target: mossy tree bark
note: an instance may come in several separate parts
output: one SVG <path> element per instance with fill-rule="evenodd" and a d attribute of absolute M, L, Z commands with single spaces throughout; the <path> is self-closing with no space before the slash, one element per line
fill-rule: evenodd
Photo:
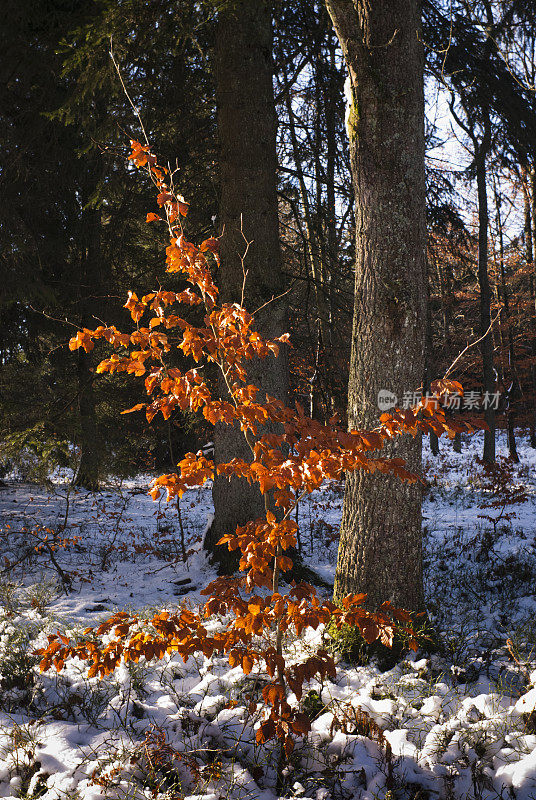
<path fill-rule="evenodd" d="M 284 297 L 277 299 L 284 291 L 279 233 L 276 181 L 276 119 L 272 79 L 272 36 L 270 4 L 264 0 L 233 0 L 223 5 L 218 14 L 214 63 L 220 146 L 221 190 L 219 226 L 223 229 L 219 283 L 222 300 L 241 303 L 244 286 L 244 304 L 251 313 L 268 303 L 255 317 L 258 330 L 267 337 L 277 336 L 286 331 L 286 305 Z M 217 562 L 220 572 L 233 572 L 237 566 L 237 555 L 216 544 L 223 535 L 235 530 L 236 526 L 265 515 L 264 500 L 256 486 L 249 486 L 245 480 L 216 478 L 213 491 L 215 517 L 204 541 L 205 548 Z M 278 360 L 272 357 L 251 365 L 249 370 L 250 382 L 260 387 L 261 391 L 286 400 L 288 372 L 286 357 L 283 350 Z M 220 463 L 238 457 L 252 459 L 240 430 L 227 426 L 219 426 L 215 432 L 215 462 Z M 225 393 L 226 387 L 220 378 L 220 390 Z"/>
<path fill-rule="evenodd" d="M 423 50 L 420 37 L 420 3 L 416 0 L 325 0 L 348 67 L 352 101 L 347 117 L 356 205 L 356 272 L 354 318 L 349 390 L 349 426 L 355 428 L 374 427 L 379 419 L 378 394 L 383 388 L 395 393 L 400 403 L 405 392 L 417 389 L 423 380 L 427 304 L 425 248 L 426 244 L 424 154 Z M 376 607 L 386 599 L 415 612 L 423 607 L 421 510 L 421 487 L 359 472 L 347 476 L 334 596 L 336 601 L 349 592 L 367 592 L 369 607 Z M 389 453 L 405 459 L 410 469 L 419 471 L 421 464 L 421 441 L 410 437 L 398 441 Z"/>

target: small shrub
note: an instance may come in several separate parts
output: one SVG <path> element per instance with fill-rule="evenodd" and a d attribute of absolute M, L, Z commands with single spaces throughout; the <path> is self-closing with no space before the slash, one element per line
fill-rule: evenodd
<path fill-rule="evenodd" d="M 10 469 L 18 474 L 23 480 L 42 484 L 49 482 L 50 474 L 58 467 L 75 466 L 76 457 L 70 444 L 47 431 L 44 423 L 39 423 L 33 427 L 7 435 L 2 442 L 2 457 L 10 464 Z"/>
<path fill-rule="evenodd" d="M 327 631 L 329 640 L 329 649 L 343 659 L 358 666 L 366 665 L 372 662 L 376 663 L 381 671 L 386 671 L 392 669 L 410 649 L 415 649 L 411 645 L 412 641 L 416 642 L 420 649 L 428 653 L 435 653 L 442 649 L 437 633 L 429 622 L 417 617 L 414 623 L 411 641 L 406 630 L 403 626 L 395 626 L 392 644 L 388 647 L 379 640 L 370 643 L 366 641 L 359 629 L 345 624 L 339 628 L 333 625 L 328 625 Z"/>
<path fill-rule="evenodd" d="M 0 621 L 0 706 L 3 710 L 12 711 L 30 703 L 35 682 L 34 668 L 40 661 L 33 651 L 32 642 L 39 632 L 39 627 L 17 618 L 13 620 L 8 618 Z"/>
<path fill-rule="evenodd" d="M 323 713 L 327 709 L 321 698 L 321 694 L 315 690 L 310 690 L 304 697 L 302 701 L 302 708 L 311 721 L 315 719 Z"/>
<path fill-rule="evenodd" d="M 19 596 L 20 594 L 21 584 L 17 581 L 5 576 L 0 579 L 0 606 L 3 610 L 6 616 L 11 616 L 15 614 L 19 611 L 21 605 Z"/>

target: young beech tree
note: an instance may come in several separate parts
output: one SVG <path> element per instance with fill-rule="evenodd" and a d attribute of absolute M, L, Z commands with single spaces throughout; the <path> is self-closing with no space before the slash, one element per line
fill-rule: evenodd
<path fill-rule="evenodd" d="M 328 479 L 356 470 L 413 482 L 420 480 L 398 459 L 376 455 L 385 442 L 404 433 L 414 434 L 470 429 L 468 425 L 451 426 L 438 403 L 424 399 L 408 411 L 385 414 L 376 430 L 346 432 L 306 417 L 299 406 L 295 410 L 273 397 L 265 397 L 249 379 L 248 368 L 258 360 L 272 360 L 287 335 L 268 340 L 255 330 L 253 317 L 240 304 L 221 301 L 212 273 L 219 263 L 217 239 L 207 239 L 198 248 L 185 237 L 181 221 L 189 206 L 176 191 L 168 170 L 158 165 L 148 146 L 134 141 L 130 159 L 139 167 L 144 168 L 157 188 L 160 213 L 149 213 L 147 222 L 168 225 L 167 272 L 180 274 L 186 287 L 181 291 L 154 290 L 139 298 L 132 291 L 125 305 L 137 327 L 130 334 L 102 324 L 95 330 L 83 329 L 70 341 L 70 349 L 93 350 L 95 340 L 104 339 L 117 351 L 98 365 L 97 373 L 122 372 L 144 377 L 149 400 L 123 413 L 144 409 L 149 422 L 160 412 L 166 420 L 178 409 L 201 413 L 210 424 L 236 425 L 249 450 L 248 459 L 235 457 L 216 466 L 201 453 L 189 453 L 178 463 L 178 471 L 156 478 L 151 493 L 156 500 L 164 490 L 170 500 L 218 474 L 225 478 L 243 478 L 258 486 L 265 506 L 262 515 L 225 534 L 217 543 L 239 551 L 242 576 L 217 578 L 202 592 L 209 597 L 201 611 L 186 607 L 156 613 L 150 621 L 121 611 L 73 644 L 64 635 L 51 635 L 42 655 L 41 668 L 62 668 L 66 658 L 77 656 L 90 662 L 89 676 L 110 674 L 120 662 L 139 661 L 178 652 L 186 662 L 190 654 L 225 654 L 231 666 L 240 666 L 245 674 L 262 669 L 269 677 L 262 691 L 263 703 L 250 703 L 249 712 L 259 720 L 256 737 L 259 744 L 278 737 L 282 744 L 278 775 L 298 736 L 310 731 L 310 719 L 290 699 L 290 692 L 300 702 L 304 685 L 317 675 L 321 680 L 336 673 L 333 657 L 322 648 L 296 664 L 286 662 L 282 637 L 288 630 L 299 636 L 304 630 L 328 623 L 358 626 L 366 640 L 392 644 L 395 622 L 400 622 L 414 648 L 409 614 L 387 602 L 371 613 L 362 606 L 366 595 L 353 593 L 340 599 L 340 608 L 317 597 L 314 586 L 294 582 L 285 595 L 281 592 L 280 574 L 293 568 L 289 550 L 296 546 L 297 523 L 294 516 L 298 501 Z M 224 397 L 212 392 L 205 379 L 206 369 L 211 363 L 221 373 L 226 389 Z M 201 325 L 195 327 L 180 315 L 183 306 L 195 306 L 206 311 Z M 174 367 L 169 354 L 176 348 L 196 363 L 186 372 Z M 459 384 L 443 381 L 436 386 L 438 392 L 461 391 Z M 224 623 L 216 629 L 205 626 L 206 617 L 224 615 Z M 279 433 L 266 433 L 266 422 L 276 425 Z"/>
<path fill-rule="evenodd" d="M 272 37 L 270 5 L 266 0 L 229 0 L 218 10 L 214 66 L 218 112 L 217 120 L 220 149 L 221 193 L 219 222 L 222 230 L 219 280 L 222 296 L 226 301 L 245 302 L 250 309 L 264 308 L 255 315 L 259 332 L 273 339 L 286 331 L 286 308 L 279 237 L 278 203 L 276 189 L 276 120 L 272 79 Z M 217 476 L 213 488 L 214 520 L 205 538 L 205 547 L 217 560 L 221 572 L 230 573 L 236 570 L 238 562 L 235 554 L 217 544 L 222 536 L 235 530 L 236 526 L 264 513 L 264 501 L 257 487 L 235 477 L 231 482 Z M 287 361 L 283 354 L 279 359 L 251 364 L 251 378 L 261 390 L 286 401 L 288 378 Z M 215 463 L 228 461 L 232 457 L 251 458 L 248 448 L 237 426 L 218 425 L 215 431 Z M 224 394 L 226 387 L 220 374 L 219 389 Z"/>
<path fill-rule="evenodd" d="M 427 297 L 425 252 L 426 238 L 425 215 L 423 51 L 420 35 L 420 2 L 416 0 L 325 0 L 347 65 L 349 105 L 347 119 L 356 207 L 356 279 L 348 410 L 349 426 L 370 428 L 378 417 L 378 393 L 383 389 L 395 393 L 400 402 L 405 392 L 421 385 L 423 379 Z M 374 478 L 365 480 L 359 472 L 347 476 L 335 589 L 335 599 L 357 590 L 366 592 L 371 607 L 388 598 L 414 611 L 423 607 L 421 536 L 421 486 Z M 406 460 L 411 470 L 419 471 L 421 460 L 421 440 L 417 438 L 397 442 L 392 452 Z"/>

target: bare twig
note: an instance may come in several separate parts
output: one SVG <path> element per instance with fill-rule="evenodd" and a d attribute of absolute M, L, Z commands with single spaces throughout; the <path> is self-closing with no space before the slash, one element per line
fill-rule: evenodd
<path fill-rule="evenodd" d="M 489 327 L 483 335 L 475 341 L 467 345 L 452 363 L 446 372 L 443 378 L 447 378 L 454 368 L 458 362 L 467 351 L 478 344 L 485 339 L 492 329 L 495 323 L 498 319 L 502 311 L 502 307 L 491 322 Z"/>
<path fill-rule="evenodd" d="M 113 50 L 113 37 L 110 37 L 110 47 L 109 54 L 121 83 L 124 93 L 140 125 L 141 130 L 144 136 L 146 144 L 150 145 L 143 123 L 139 109 L 134 103 L 131 98 L 122 77 L 119 66 L 115 58 Z"/>
<path fill-rule="evenodd" d="M 267 301 L 253 312 L 252 316 L 256 316 L 260 311 L 270 304 L 290 293 L 293 287 L 291 287 L 277 296 L 273 296 Z"/>
<path fill-rule="evenodd" d="M 242 269 L 243 275 L 243 279 L 241 293 L 241 302 L 240 304 L 243 308 L 245 300 L 245 290 L 248 272 L 250 271 L 245 268 L 245 262 L 250 246 L 253 242 L 253 240 L 248 240 L 244 233 L 243 228 L 243 216 L 241 213 L 240 220 L 240 231 L 245 243 L 245 248 L 244 252 L 240 258 Z"/>

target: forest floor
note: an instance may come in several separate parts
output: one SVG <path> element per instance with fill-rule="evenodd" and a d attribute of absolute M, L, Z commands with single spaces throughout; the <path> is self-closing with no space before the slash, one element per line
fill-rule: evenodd
<path fill-rule="evenodd" d="M 338 657 L 336 679 L 309 685 L 301 703 L 313 720 L 311 733 L 299 741 L 285 768 L 285 786 L 275 790 L 276 745 L 256 745 L 254 736 L 262 715 L 263 674 L 244 675 L 220 657 L 177 659 L 123 666 L 106 679 L 87 679 L 85 664 L 73 659 L 63 670 L 40 673 L 35 649 L 57 630 L 72 636 L 124 609 L 149 616 L 157 609 L 202 603 L 201 591 L 215 575 L 200 546 L 211 512 L 210 488 L 187 492 L 181 504 L 187 562 L 183 562 L 176 505 L 153 502 L 146 492 L 150 476 L 113 483 L 97 494 L 71 490 L 59 475 L 47 488 L 10 480 L 0 494 L 0 797 L 43 798 L 188 798 L 192 800 L 302 798 L 321 800 L 462 800 L 536 800 L 536 452 L 520 439 L 520 464 L 506 470 L 510 486 L 505 509 L 489 507 L 498 496 L 476 460 L 482 445 L 477 435 L 457 455 L 447 441 L 436 458 L 425 452 L 425 474 L 429 482 L 424 507 L 425 581 L 429 615 L 440 637 L 438 652 L 404 655 L 390 670 L 376 660 L 359 666 Z M 302 556 L 328 582 L 333 582 L 343 488 L 332 482 L 299 507 Z M 321 633 L 284 643 L 295 656 L 317 646 Z M 68 540 L 65 547 L 50 551 L 50 543 L 59 538 Z M 361 710 L 376 724 L 363 727 Z M 499 451 L 505 453 L 505 443 L 501 435 Z"/>

